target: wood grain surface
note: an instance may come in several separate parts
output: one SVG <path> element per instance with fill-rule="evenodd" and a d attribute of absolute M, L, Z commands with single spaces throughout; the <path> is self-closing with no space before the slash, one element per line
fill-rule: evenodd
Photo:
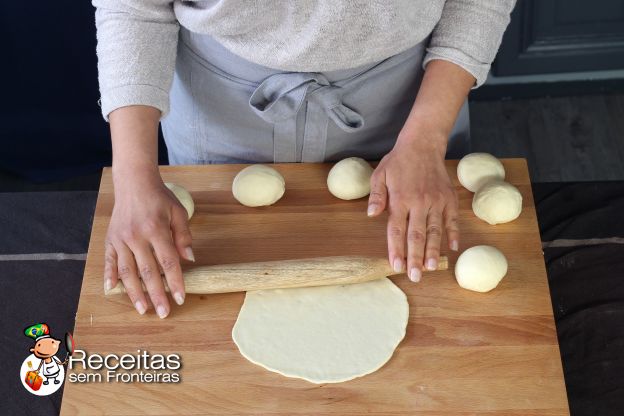
<path fill-rule="evenodd" d="M 523 213 L 512 223 L 491 226 L 475 217 L 471 209 L 472 194 L 458 185 L 455 160 L 446 163 L 459 195 L 461 235 L 460 252 L 474 245 L 487 244 L 498 247 L 509 259 L 509 272 L 495 291 L 483 294 L 459 288 L 452 273 L 457 254 L 444 249 L 450 260 L 450 270 L 426 273 L 421 283 L 413 284 L 403 275 L 392 279 L 407 294 L 411 312 L 406 334 L 391 360 L 376 373 L 344 383 L 317 385 L 269 372 L 243 359 L 231 338 L 231 331 L 245 294 L 188 295 L 184 306 L 174 306 L 169 317 L 161 321 L 151 309 L 144 317 L 137 314 L 126 296 L 103 296 L 104 238 L 114 202 L 110 169 L 103 173 L 84 276 L 74 335 L 78 349 L 100 354 L 133 354 L 139 349 L 155 354 L 179 353 L 183 364 L 180 383 L 65 383 L 61 414 L 114 414 L 309 415 L 524 415 L 568 415 L 568 406 L 548 286 L 527 167 L 524 159 L 505 159 L 507 180 L 518 187 L 523 196 Z M 274 167 L 282 173 L 288 186 L 284 198 L 272 207 L 250 208 L 239 205 L 231 195 L 230 184 L 241 165 L 161 167 L 163 179 L 185 186 L 195 198 L 195 215 L 190 221 L 197 264 L 204 265 L 344 255 L 386 256 L 386 216 L 373 219 L 366 217 L 366 199 L 345 202 L 332 197 L 325 187 L 329 164 L 281 164 Z"/>

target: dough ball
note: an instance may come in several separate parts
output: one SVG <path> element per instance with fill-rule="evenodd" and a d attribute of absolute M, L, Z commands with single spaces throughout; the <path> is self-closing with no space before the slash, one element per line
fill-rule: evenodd
<path fill-rule="evenodd" d="M 250 207 L 266 206 L 271 205 L 278 201 L 283 195 L 285 191 L 285 181 L 281 174 L 271 167 L 264 165 L 252 165 L 241 170 L 234 179 L 232 187 L 232 191 L 235 198 L 243 205 Z"/>
<path fill-rule="evenodd" d="M 455 276 L 458 283 L 462 288 L 479 292 L 487 292 L 495 288 L 506 274 L 508 269 L 508 264 L 504 254 L 495 247 L 484 245 L 478 245 L 470 248 L 464 251 L 458 258 L 455 267 Z"/>
<path fill-rule="evenodd" d="M 351 200 L 361 198 L 367 196 L 370 192 L 370 178 L 374 170 L 365 160 L 357 157 L 350 157 L 342 160 L 335 164 L 330 171 L 327 178 L 327 185 L 330 192 L 338 198 L 345 200 Z"/>
<path fill-rule="evenodd" d="M 473 197 L 472 207 L 473 211 L 477 217 L 493 225 L 513 221 L 519 216 L 522 210 L 522 195 L 516 187 L 504 181 L 497 180 L 486 184 L 477 191 Z"/>
<path fill-rule="evenodd" d="M 165 185 L 168 189 L 172 191 L 178 200 L 184 207 L 186 209 L 188 216 L 188 220 L 192 217 L 194 213 L 194 202 L 190 193 L 183 187 L 179 185 L 172 183 L 166 182 Z"/>
<path fill-rule="evenodd" d="M 505 171 L 503 165 L 497 158 L 490 154 L 486 153 L 472 153 L 463 157 L 460 161 L 457 167 L 457 173 L 458 179 L 462 185 L 471 192 L 475 192 L 486 183 L 492 180 L 504 180 L 505 176 Z"/>

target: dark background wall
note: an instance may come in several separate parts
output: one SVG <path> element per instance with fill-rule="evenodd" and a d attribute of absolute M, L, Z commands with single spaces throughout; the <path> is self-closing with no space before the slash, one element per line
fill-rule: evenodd
<path fill-rule="evenodd" d="M 108 125 L 102 118 L 98 104 L 99 95 L 97 77 L 96 39 L 93 7 L 89 1 L 60 0 L 52 2 L 4 2 L 0 7 L 0 38 L 2 42 L 2 63 L 0 67 L 0 78 L 2 82 L 2 98 L 0 102 L 0 171 L 35 181 L 53 181 L 93 172 L 111 164 L 111 149 Z M 160 162 L 167 162 L 164 154 Z"/>
<path fill-rule="evenodd" d="M 35 181 L 54 181 L 96 171 L 112 162 L 108 126 L 101 117 L 98 104 L 97 66 L 94 9 L 88 0 L 59 0 L 54 2 L 4 2 L 0 8 L 0 37 L 2 44 L 0 119 L 0 173 L 23 177 Z M 472 94 L 473 100 L 490 100 L 607 91 L 622 88 L 622 74 L 618 76 L 617 69 L 624 69 L 624 0 L 519 0 L 509 28 L 505 35 L 499 56 L 493 67 L 493 77 L 486 85 Z M 161 139 L 161 163 L 166 163 L 165 149 Z"/>
<path fill-rule="evenodd" d="M 53 180 L 91 171 L 110 163 L 111 151 L 107 125 L 99 114 L 94 21 L 93 8 L 88 1 L 65 1 L 51 2 L 4 2 L 0 9 L 0 38 L 2 42 L 3 63 L 0 67 L 3 98 L 0 102 L 0 139 L 3 143 L 0 153 L 0 169 L 36 180 Z"/>

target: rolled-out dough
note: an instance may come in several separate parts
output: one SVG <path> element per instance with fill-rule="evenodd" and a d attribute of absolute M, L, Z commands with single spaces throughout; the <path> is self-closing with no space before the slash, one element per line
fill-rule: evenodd
<path fill-rule="evenodd" d="M 334 383 L 346 381 L 374 372 L 387 362 L 404 336 L 408 319 L 409 309 L 405 294 L 388 279 L 384 278 L 374 281 L 349 285 L 267 290 L 248 292 L 232 332 L 233 339 L 243 356 L 250 361 L 267 369 L 289 377 L 301 378 L 314 383 Z"/>

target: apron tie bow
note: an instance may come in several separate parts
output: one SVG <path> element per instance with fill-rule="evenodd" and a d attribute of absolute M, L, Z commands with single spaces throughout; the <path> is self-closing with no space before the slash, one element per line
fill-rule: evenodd
<path fill-rule="evenodd" d="M 269 76 L 255 89 L 249 100 L 249 105 L 256 114 L 266 121 L 274 125 L 274 162 L 284 162 L 298 160 L 305 162 L 322 162 L 325 158 L 325 150 L 327 135 L 328 119 L 332 120 L 336 126 L 346 132 L 351 132 L 361 129 L 364 123 L 363 117 L 355 111 L 342 103 L 342 95 L 344 90 L 339 86 L 330 83 L 324 75 L 317 73 L 280 73 Z M 306 119 L 300 159 L 297 154 L 297 115 L 302 105 L 307 98 Z"/>
<path fill-rule="evenodd" d="M 249 104 L 255 113 L 266 121 L 272 123 L 281 122 L 295 117 L 307 97 L 309 105 L 314 104 L 323 110 L 330 119 L 340 128 L 345 131 L 350 132 L 361 128 L 364 123 L 363 117 L 358 113 L 342 103 L 343 89 L 339 86 L 331 84 L 324 75 L 317 73 L 279 73 L 268 77 L 257 87 L 250 97 Z"/>

